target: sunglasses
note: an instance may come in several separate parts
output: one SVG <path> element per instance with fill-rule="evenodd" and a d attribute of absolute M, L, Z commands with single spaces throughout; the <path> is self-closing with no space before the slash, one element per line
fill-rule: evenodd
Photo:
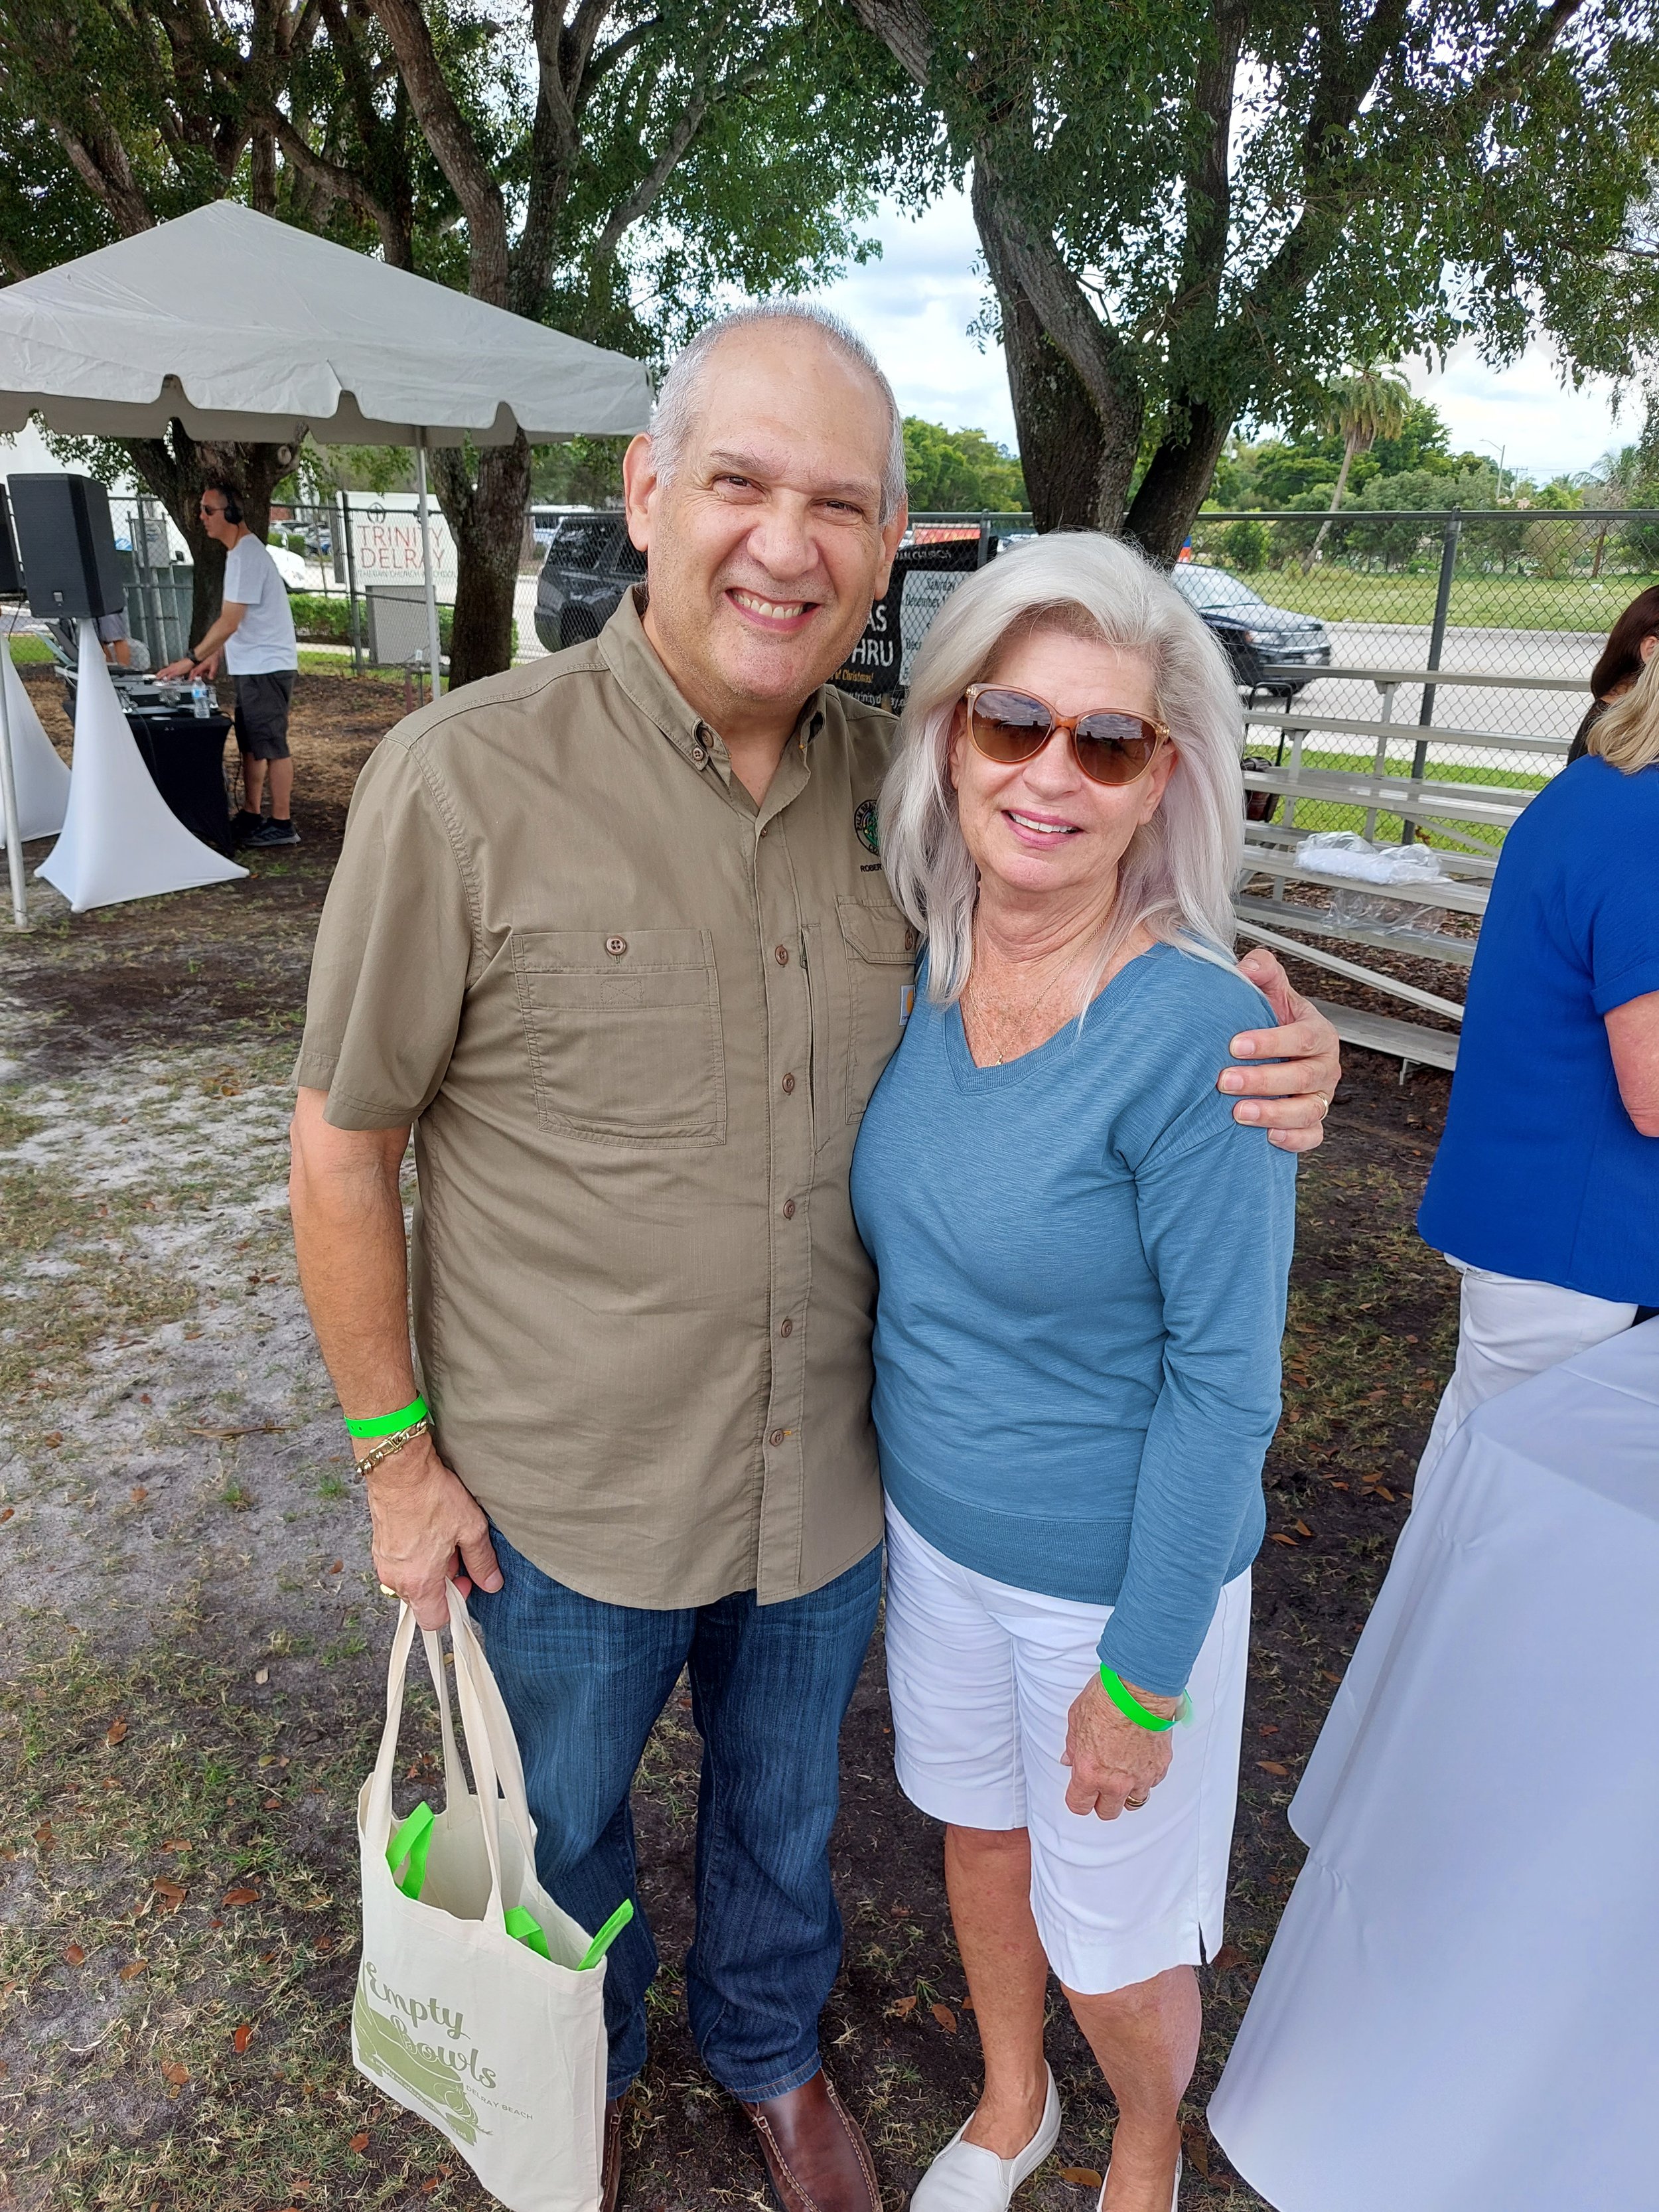
<path fill-rule="evenodd" d="M 1068 733 L 1078 768 L 1087 779 L 1103 787 L 1121 787 L 1141 778 L 1171 734 L 1166 726 L 1119 709 L 1102 708 L 1066 719 L 1035 695 L 1003 686 L 977 684 L 969 687 L 964 698 L 971 740 L 980 754 L 1002 765 L 1020 764 L 1037 757 L 1058 730 Z"/>

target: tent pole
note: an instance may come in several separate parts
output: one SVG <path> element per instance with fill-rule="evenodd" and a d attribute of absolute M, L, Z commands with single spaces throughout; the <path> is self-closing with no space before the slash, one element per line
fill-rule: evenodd
<path fill-rule="evenodd" d="M 436 700 L 441 690 L 441 637 L 430 540 L 426 453 L 427 433 L 422 428 L 416 432 L 418 509 L 427 605 L 430 685 L 430 698 Z"/>
<path fill-rule="evenodd" d="M 20 929 L 28 927 L 21 824 L 16 792 L 7 688 L 0 677 L 0 809 L 3 810 L 4 832 L 14 925 Z M 10 629 L 0 639 L 0 651 L 9 656 L 11 647 Z"/>

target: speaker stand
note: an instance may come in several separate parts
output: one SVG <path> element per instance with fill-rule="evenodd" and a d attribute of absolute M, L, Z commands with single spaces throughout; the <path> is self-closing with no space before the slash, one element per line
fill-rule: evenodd
<path fill-rule="evenodd" d="M 75 911 L 241 878 L 250 872 L 197 839 L 173 815 L 155 786 L 119 706 L 93 621 L 81 620 L 74 754 L 69 802 L 62 834 L 35 874 L 55 885 Z"/>

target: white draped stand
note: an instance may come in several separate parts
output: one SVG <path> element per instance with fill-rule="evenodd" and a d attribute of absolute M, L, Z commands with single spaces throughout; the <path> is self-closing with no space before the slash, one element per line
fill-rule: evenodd
<path fill-rule="evenodd" d="M 175 817 L 156 789 L 119 706 L 93 622 L 81 624 L 72 775 L 62 834 L 36 874 L 58 889 L 75 911 L 244 878 L 249 872 L 198 840 Z"/>
<path fill-rule="evenodd" d="M 1290 1812 L 1310 1851 L 1208 2115 L 1235 2166 L 1278 2212 L 1632 2212 L 1659 2203 L 1652 2122 L 1659 2106 L 1659 2046 L 1651 1971 L 1659 1941 L 1659 1320 L 1583 1352 L 1481 1407 L 1463 1425 L 1419 1491 L 1389 1571 Z"/>
<path fill-rule="evenodd" d="M 8 649 L 0 649 L 0 678 L 4 684 L 7 720 L 9 732 L 20 838 L 29 841 L 58 834 L 64 827 L 70 786 L 70 772 L 52 744 Z"/>

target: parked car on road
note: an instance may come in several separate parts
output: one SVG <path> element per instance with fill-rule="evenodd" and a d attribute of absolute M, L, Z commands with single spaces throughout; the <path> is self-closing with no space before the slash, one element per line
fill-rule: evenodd
<path fill-rule="evenodd" d="M 1194 562 L 1181 562 L 1171 571 L 1172 583 L 1223 645 L 1241 685 L 1267 690 L 1275 696 L 1294 697 L 1319 669 L 1330 666 L 1332 656 L 1328 634 L 1320 619 L 1271 605 L 1242 580 L 1225 570 Z M 1265 679 L 1261 672 L 1271 665 L 1309 669 L 1306 677 Z"/>
<path fill-rule="evenodd" d="M 550 530 L 545 559 L 538 580 L 534 624 L 538 640 L 548 651 L 554 653 L 598 634 L 618 604 L 623 591 L 646 575 L 645 556 L 629 541 L 623 514 L 568 514 L 559 517 Z"/>

